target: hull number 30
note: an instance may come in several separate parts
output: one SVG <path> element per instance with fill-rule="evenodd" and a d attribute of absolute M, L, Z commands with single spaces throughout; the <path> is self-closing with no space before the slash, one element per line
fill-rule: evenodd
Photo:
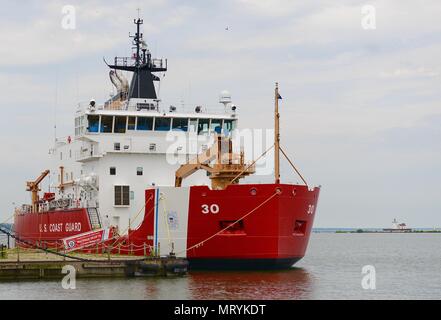
<path fill-rule="evenodd" d="M 210 214 L 215 214 L 219 213 L 219 205 L 215 204 L 207 205 L 209 204 L 204 204 L 200 207 L 202 208 L 202 213 L 205 214 L 212 213 Z"/>

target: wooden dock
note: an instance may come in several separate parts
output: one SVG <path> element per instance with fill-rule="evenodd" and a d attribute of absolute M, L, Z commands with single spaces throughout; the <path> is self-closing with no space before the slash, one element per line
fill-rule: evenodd
<path fill-rule="evenodd" d="M 124 277 L 147 276 L 167 277 L 168 276 L 182 276 L 187 274 L 188 268 L 188 262 L 184 259 L 173 257 L 144 257 L 109 255 L 105 256 L 101 255 L 75 254 L 75 258 L 82 259 L 82 261 L 66 257 L 56 256 L 52 254 L 48 253 L 32 251 L 8 250 L 7 255 L 0 259 L 0 280 L 45 279 L 62 279 L 68 272 L 62 273 L 64 266 L 72 266 L 75 270 L 75 277 L 80 278 L 107 277 Z"/>

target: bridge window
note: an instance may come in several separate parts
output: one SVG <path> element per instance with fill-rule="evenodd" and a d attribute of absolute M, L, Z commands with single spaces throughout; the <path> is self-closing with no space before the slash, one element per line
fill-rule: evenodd
<path fill-rule="evenodd" d="M 171 118 L 162 118 L 156 117 L 155 120 L 155 131 L 169 131 L 170 129 L 171 122 Z"/>
<path fill-rule="evenodd" d="M 172 129 L 174 131 L 183 131 L 187 132 L 188 130 L 188 123 L 189 119 L 187 118 L 173 118 Z"/>
<path fill-rule="evenodd" d="M 137 171 L 135 172 L 137 172 L 137 176 L 142 176 L 143 174 L 143 168 L 141 167 L 137 167 Z"/>
<path fill-rule="evenodd" d="M 128 125 L 127 129 L 130 130 L 135 130 L 136 126 L 136 117 L 128 117 Z"/>
<path fill-rule="evenodd" d="M 200 134 L 207 133 L 209 128 L 209 119 L 199 119 L 198 128 L 198 134 Z"/>
<path fill-rule="evenodd" d="M 195 132 L 197 131 L 198 119 L 190 119 L 189 130 L 191 132 Z"/>
<path fill-rule="evenodd" d="M 116 175 L 116 167 L 110 167 L 110 175 Z"/>
<path fill-rule="evenodd" d="M 224 131 L 230 132 L 234 130 L 235 128 L 235 121 L 233 120 L 224 120 L 224 122 L 223 127 Z"/>
<path fill-rule="evenodd" d="M 125 133 L 126 131 L 127 121 L 127 117 L 116 116 L 115 118 L 114 125 L 115 125 L 114 129 L 114 133 Z"/>
<path fill-rule="evenodd" d="M 219 134 L 221 133 L 222 125 L 222 120 L 220 119 L 211 119 L 210 130 L 211 132 L 215 132 Z"/>
<path fill-rule="evenodd" d="M 99 132 L 99 116 L 95 115 L 89 115 L 88 118 L 88 130 L 89 132 L 93 132 L 95 133 Z"/>
<path fill-rule="evenodd" d="M 85 116 L 75 117 L 75 136 L 79 136 L 83 134 L 85 130 Z M 98 132 L 98 128 L 99 128 L 97 125 L 95 133 L 96 132 Z"/>
<path fill-rule="evenodd" d="M 137 130 L 152 130 L 153 126 L 153 118 L 149 117 L 138 117 L 137 122 Z"/>
<path fill-rule="evenodd" d="M 130 204 L 130 187 L 128 186 L 114 186 L 114 202 L 115 206 L 129 206 Z"/>
<path fill-rule="evenodd" d="M 102 116 L 101 121 L 101 125 L 100 132 L 105 133 L 112 133 L 113 123 L 113 116 Z"/>

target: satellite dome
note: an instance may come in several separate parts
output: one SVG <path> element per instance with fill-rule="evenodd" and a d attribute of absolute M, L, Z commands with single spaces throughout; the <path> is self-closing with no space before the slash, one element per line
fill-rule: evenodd
<path fill-rule="evenodd" d="M 230 92 L 226 90 L 225 90 L 220 93 L 219 102 L 220 103 L 224 104 L 226 106 L 232 102 L 232 100 Z"/>

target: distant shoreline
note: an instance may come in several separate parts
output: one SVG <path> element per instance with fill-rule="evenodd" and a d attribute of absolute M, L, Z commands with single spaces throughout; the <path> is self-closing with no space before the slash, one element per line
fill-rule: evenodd
<path fill-rule="evenodd" d="M 346 231 L 338 230 L 334 232 L 337 233 L 375 233 L 394 234 L 399 234 L 418 233 L 441 233 L 441 230 L 418 230 L 402 231 L 398 230 L 390 231 L 374 231 L 359 229 L 361 230 L 350 231 Z"/>
<path fill-rule="evenodd" d="M 441 233 L 441 229 L 435 228 L 437 229 L 431 228 L 417 228 L 410 230 L 403 231 L 397 230 L 396 231 L 384 230 L 381 228 L 313 228 L 312 231 L 314 233 L 336 233 L 340 234 L 355 233 L 384 233 L 388 234 L 393 233 L 393 234 L 416 233 Z"/>

